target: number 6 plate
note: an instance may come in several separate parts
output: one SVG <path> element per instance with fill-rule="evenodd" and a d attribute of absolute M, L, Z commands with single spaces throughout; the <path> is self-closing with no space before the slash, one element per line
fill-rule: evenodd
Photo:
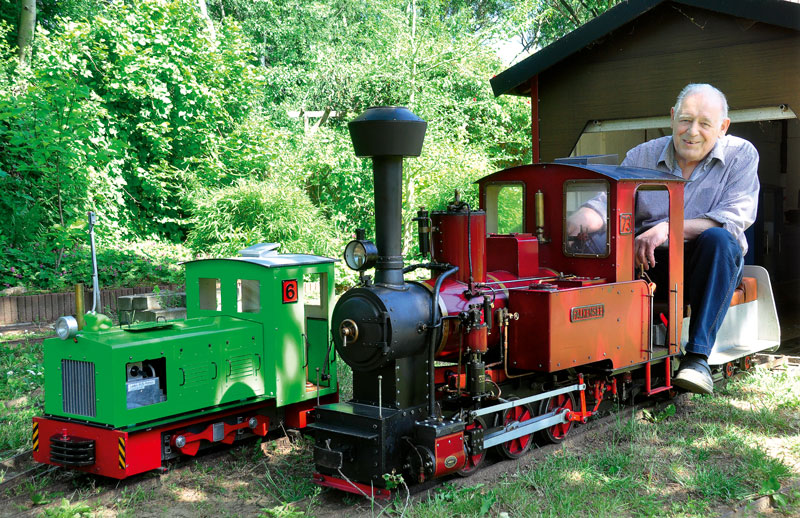
<path fill-rule="evenodd" d="M 298 303 L 298 283 L 296 279 L 291 279 L 289 280 L 284 280 L 282 283 L 282 300 L 284 304 L 291 303 Z"/>

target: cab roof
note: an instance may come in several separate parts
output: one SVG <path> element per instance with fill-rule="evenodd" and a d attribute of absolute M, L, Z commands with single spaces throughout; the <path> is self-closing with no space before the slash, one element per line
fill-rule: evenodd
<path fill-rule="evenodd" d="M 676 182 L 683 183 L 688 182 L 684 178 L 659 171 L 650 169 L 634 167 L 599 164 L 577 164 L 555 163 L 545 163 L 541 164 L 531 164 L 519 166 L 499 171 L 480 179 L 476 183 L 482 183 L 486 181 L 496 180 L 510 173 L 532 168 L 537 169 L 542 169 L 541 173 L 546 174 L 546 169 L 549 167 L 564 168 L 562 167 L 581 169 L 591 171 L 598 174 L 615 181 L 645 181 Z"/>

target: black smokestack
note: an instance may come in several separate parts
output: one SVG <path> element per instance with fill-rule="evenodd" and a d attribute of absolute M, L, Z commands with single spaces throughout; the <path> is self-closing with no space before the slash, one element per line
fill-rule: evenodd
<path fill-rule="evenodd" d="M 379 256 L 376 268 L 376 283 L 403 286 L 402 229 L 402 161 L 405 156 L 420 156 L 427 124 L 405 107 L 371 107 L 348 124 L 356 156 L 373 158 L 374 193 L 375 207 L 375 237 Z"/>

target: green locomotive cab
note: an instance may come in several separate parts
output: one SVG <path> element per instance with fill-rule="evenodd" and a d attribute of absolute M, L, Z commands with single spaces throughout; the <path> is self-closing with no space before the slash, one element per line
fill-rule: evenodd
<path fill-rule="evenodd" d="M 318 380 L 321 394 L 336 392 L 336 373 L 332 366 L 333 353 L 328 332 L 334 292 L 333 259 L 305 254 L 277 254 L 267 245 L 257 245 L 242 251 L 242 257 L 229 259 L 207 259 L 186 263 L 186 300 L 188 317 L 218 317 L 223 315 L 259 324 L 263 329 L 264 364 L 270 377 L 263 380 L 266 393 L 275 398 L 278 406 L 315 397 Z"/>
<path fill-rule="evenodd" d="M 304 427 L 310 410 L 319 400 L 336 401 L 338 386 L 329 330 L 334 283 L 334 259 L 304 254 L 277 254 L 275 244 L 261 244 L 243 250 L 240 257 L 185 262 L 187 319 L 114 326 L 102 315 L 86 315 L 87 325 L 76 334 L 44 341 L 45 375 L 45 416 L 34 420 L 35 458 L 40 462 L 65 465 L 118 478 L 161 466 L 161 461 L 178 453 L 194 454 L 204 443 L 231 442 L 249 432 L 262 435 L 284 423 L 288 427 Z M 106 437 L 110 431 L 130 441 L 126 461 L 123 447 Z M 79 441 L 67 441 L 74 436 L 92 443 L 91 455 L 80 453 Z M 132 462 L 131 445 L 137 447 L 137 461 Z M 115 443 L 104 455 L 104 442 Z"/>

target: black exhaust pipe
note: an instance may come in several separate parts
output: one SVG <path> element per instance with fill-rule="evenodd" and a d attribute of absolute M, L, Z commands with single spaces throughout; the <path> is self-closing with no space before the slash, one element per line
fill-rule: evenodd
<path fill-rule="evenodd" d="M 405 107 L 384 106 L 370 108 L 348 124 L 356 156 L 361 157 L 371 157 L 373 161 L 374 195 L 375 205 L 375 238 L 379 256 L 376 266 L 375 282 L 379 284 L 400 286 L 404 284 L 403 274 L 402 239 L 402 161 L 405 156 L 420 156 L 427 124 Z"/>

